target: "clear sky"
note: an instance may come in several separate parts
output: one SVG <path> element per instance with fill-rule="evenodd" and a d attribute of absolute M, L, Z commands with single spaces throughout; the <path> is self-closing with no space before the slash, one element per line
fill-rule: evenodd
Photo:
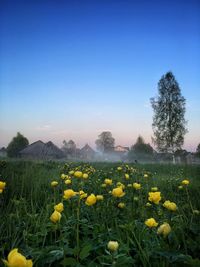
<path fill-rule="evenodd" d="M 70 0 L 32 0 L 20 1 L 0 0 L 0 147 L 8 144 L 18 131 L 25 135 L 31 143 L 40 139 L 44 141 L 50 140 L 61 146 L 63 140 L 73 139 L 79 147 L 87 143 L 94 147 L 94 142 L 102 131 L 107 130 L 111 131 L 117 144 L 129 146 L 135 142 L 138 135 L 142 135 L 146 142 L 151 142 L 152 130 L 152 110 L 149 99 L 157 95 L 157 84 L 162 75 L 170 70 L 174 74 L 187 101 L 186 117 L 189 131 L 185 138 L 184 148 L 194 151 L 200 141 L 200 15 L 200 0 L 171 0 L 165 1 L 159 0 L 98 0 Z"/>

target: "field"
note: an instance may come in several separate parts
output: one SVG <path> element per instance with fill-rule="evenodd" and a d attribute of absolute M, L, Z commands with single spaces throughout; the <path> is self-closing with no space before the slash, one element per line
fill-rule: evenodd
<path fill-rule="evenodd" d="M 10 161 L 0 161 L 0 181 L 7 182 L 0 196 L 0 266 L 4 266 L 2 259 L 7 259 L 9 253 L 14 247 L 28 259 L 32 259 L 33 266 L 37 267 L 56 266 L 85 266 L 89 267 L 102 266 L 151 266 L 155 267 L 174 266 L 200 266 L 200 211 L 200 166 L 178 165 L 137 164 L 107 163 L 95 163 L 89 164 L 79 163 L 42 162 Z"/>

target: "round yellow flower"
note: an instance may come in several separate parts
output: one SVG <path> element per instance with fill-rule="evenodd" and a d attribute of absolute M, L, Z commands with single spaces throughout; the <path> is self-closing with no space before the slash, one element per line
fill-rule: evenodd
<path fill-rule="evenodd" d="M 148 178 L 148 174 L 144 174 L 144 178 Z"/>
<path fill-rule="evenodd" d="M 73 182 L 69 179 L 66 179 L 65 182 L 65 184 L 69 185 L 70 184 Z"/>
<path fill-rule="evenodd" d="M 61 174 L 61 179 L 65 179 L 66 177 L 66 175 L 65 174 Z"/>
<path fill-rule="evenodd" d="M 97 200 L 95 195 L 93 194 L 92 194 L 88 196 L 85 203 L 86 203 L 86 205 L 90 206 L 95 204 Z"/>
<path fill-rule="evenodd" d="M 60 221 L 62 215 L 61 214 L 61 213 L 55 210 L 50 217 L 50 220 L 54 223 L 56 223 Z"/>
<path fill-rule="evenodd" d="M 58 184 L 58 182 L 56 181 L 52 181 L 51 184 L 52 187 L 56 187 Z"/>
<path fill-rule="evenodd" d="M 20 253 L 19 253 L 17 248 L 14 248 L 16 249 L 11 250 L 9 254 L 8 255 L 8 260 L 3 260 L 4 264 L 9 267 L 32 267 L 33 265 L 32 260 L 28 260 Z"/>
<path fill-rule="evenodd" d="M 125 174 L 125 179 L 129 180 L 127 179 L 129 179 L 129 174 Z"/>
<path fill-rule="evenodd" d="M 112 195 L 115 197 L 122 197 L 126 194 L 122 191 L 124 190 L 120 187 L 116 187 L 118 188 L 114 188 L 112 191 Z"/>
<path fill-rule="evenodd" d="M 161 234 L 165 237 L 171 232 L 171 228 L 169 224 L 167 223 L 162 223 L 164 224 L 160 225 L 157 231 L 157 234 L 161 235 L 159 234 Z"/>
<path fill-rule="evenodd" d="M 125 189 L 125 185 L 123 183 L 119 182 L 117 182 L 117 187 L 122 187 L 120 188 Z"/>
<path fill-rule="evenodd" d="M 137 190 L 141 189 L 141 184 L 137 183 L 133 183 L 133 188 L 135 188 Z"/>
<path fill-rule="evenodd" d="M 171 211 L 176 211 L 177 209 L 177 205 L 175 203 L 168 200 L 164 202 L 163 205 L 164 207 Z"/>
<path fill-rule="evenodd" d="M 104 182 L 101 186 L 103 188 L 105 188 L 107 186 Z"/>
<path fill-rule="evenodd" d="M 73 175 L 74 173 L 74 171 L 72 170 L 68 172 L 70 173 L 68 174 Z"/>
<path fill-rule="evenodd" d="M 88 179 L 88 174 L 86 173 L 84 173 L 82 177 L 84 178 L 82 179 Z"/>
<path fill-rule="evenodd" d="M 151 203 L 152 202 L 156 204 L 159 204 L 160 199 L 161 201 L 161 195 L 160 197 L 161 192 L 149 192 L 149 196 L 148 199 Z"/>
<path fill-rule="evenodd" d="M 76 192 L 75 191 L 71 189 L 68 189 L 64 191 L 64 195 L 63 198 L 65 199 L 69 199 L 76 195 Z"/>
<path fill-rule="evenodd" d="M 122 167 L 117 167 L 117 170 L 120 171 L 122 170 Z"/>
<path fill-rule="evenodd" d="M 132 187 L 132 184 L 127 184 L 127 187 L 130 187 L 128 188 Z"/>
<path fill-rule="evenodd" d="M 54 206 L 54 210 L 55 210 L 61 213 L 64 209 L 64 207 L 63 203 L 60 203 Z"/>
<path fill-rule="evenodd" d="M 125 208 L 125 203 L 121 202 L 118 204 L 118 207 L 122 209 Z"/>
<path fill-rule="evenodd" d="M 177 187 L 179 188 L 177 189 L 182 190 L 183 188 L 183 186 L 181 185 Z"/>
<path fill-rule="evenodd" d="M 103 195 L 97 195 L 96 198 L 98 200 L 103 200 L 104 199 Z"/>
<path fill-rule="evenodd" d="M 158 223 L 156 222 L 154 218 L 150 218 L 145 221 L 145 225 L 146 225 L 150 228 L 157 227 Z"/>
<path fill-rule="evenodd" d="M 75 177 L 80 178 L 84 175 L 83 174 L 81 171 L 75 171 L 74 174 Z"/>
<path fill-rule="evenodd" d="M 109 241 L 107 245 L 108 249 L 113 252 L 118 250 L 119 244 L 117 241 Z"/>
<path fill-rule="evenodd" d="M 5 189 L 6 183 L 7 182 L 0 181 L 0 190 L 4 191 L 3 190 Z"/>
<path fill-rule="evenodd" d="M 106 185 L 112 185 L 112 180 L 110 179 L 105 179 L 104 182 Z"/>
<path fill-rule="evenodd" d="M 182 183 L 182 185 L 188 185 L 190 183 L 189 180 L 184 180 L 180 183 Z"/>

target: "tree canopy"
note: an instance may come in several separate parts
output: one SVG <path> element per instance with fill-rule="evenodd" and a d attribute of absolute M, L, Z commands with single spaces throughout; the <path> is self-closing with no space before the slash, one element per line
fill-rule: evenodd
<path fill-rule="evenodd" d="M 112 136 L 112 133 L 108 131 L 105 131 L 103 132 L 99 135 L 97 140 L 95 142 L 97 149 L 98 150 L 104 153 L 107 153 L 113 151 L 115 142 L 115 140 Z"/>
<path fill-rule="evenodd" d="M 199 143 L 196 150 L 196 154 L 199 158 L 200 156 L 200 143 Z"/>
<path fill-rule="evenodd" d="M 145 159 L 149 158 L 153 156 L 153 149 L 150 144 L 146 144 L 143 138 L 144 137 L 139 136 L 137 139 L 136 143 L 132 146 L 129 152 L 128 157 L 130 160 L 137 159 Z"/>
<path fill-rule="evenodd" d="M 158 94 L 157 98 L 152 98 L 151 102 L 154 113 L 152 126 L 154 135 L 153 140 L 157 148 L 161 152 L 170 152 L 174 153 L 176 150 L 181 149 L 184 142 L 184 136 L 187 132 L 186 125 L 186 121 L 184 117 L 186 109 L 185 104 L 186 100 L 181 94 L 180 87 L 171 71 L 163 75 L 158 84 Z"/>
<path fill-rule="evenodd" d="M 7 153 L 8 157 L 17 157 L 19 156 L 19 152 L 27 146 L 28 146 L 29 142 L 27 138 L 22 135 L 22 134 L 18 132 L 16 137 L 14 137 L 10 143 L 8 145 L 7 149 Z"/>

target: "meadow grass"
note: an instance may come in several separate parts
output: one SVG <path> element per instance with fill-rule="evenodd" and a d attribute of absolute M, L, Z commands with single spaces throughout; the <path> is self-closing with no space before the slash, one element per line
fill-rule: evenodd
<path fill-rule="evenodd" d="M 12 248 L 18 248 L 28 258 L 32 258 L 34 265 L 38 267 L 47 266 L 155 266 L 200 266 L 199 256 L 200 246 L 199 212 L 200 208 L 200 166 L 196 165 L 142 164 L 102 163 L 80 163 L 44 162 L 22 161 L 0 161 L 1 180 L 6 182 L 6 188 L 0 196 L 0 258 L 5 259 Z M 72 189 L 77 192 L 81 190 L 88 194 L 102 195 L 103 199 L 90 206 L 85 204 L 85 199 L 80 199 L 80 194 L 67 200 L 63 200 L 63 191 L 67 189 Z M 60 222 L 54 223 L 49 219 L 54 209 L 54 205 L 61 202 L 65 205 Z M 152 187 L 157 187 L 157 191 L 161 192 L 161 199 L 158 204 L 148 202 L 148 195 Z M 171 226 L 171 232 L 165 237 L 157 234 L 158 227 L 166 222 Z M 116 182 L 121 182 L 125 193 L 124 197 L 112 197 L 112 190 L 118 186 Z M 164 200 L 169 200 L 177 204 L 178 210 L 170 211 L 163 207 Z M 119 243 L 119 250 L 112 252 L 107 248 L 107 244 L 111 239 Z M 88 179 L 77 178 L 68 172 L 78 170 L 89 175 Z M 149 228 L 144 222 L 149 218 L 153 218 L 160 224 L 156 227 Z M 61 179 L 61 174 L 69 175 L 72 183 L 68 185 L 63 182 L 67 179 Z M 101 186 L 106 178 L 112 179 L 112 185 Z M 132 185 L 135 181 L 141 184 L 141 190 L 135 190 Z M 189 185 L 179 188 L 183 179 L 190 180 Z M 58 181 L 58 186 L 54 187 L 50 186 L 52 181 Z M 125 208 L 119 208 L 118 203 L 124 203 Z M 126 174 L 130 175 L 128 179 L 124 178 Z M 4 263 L 0 262 L 0 266 Z"/>

